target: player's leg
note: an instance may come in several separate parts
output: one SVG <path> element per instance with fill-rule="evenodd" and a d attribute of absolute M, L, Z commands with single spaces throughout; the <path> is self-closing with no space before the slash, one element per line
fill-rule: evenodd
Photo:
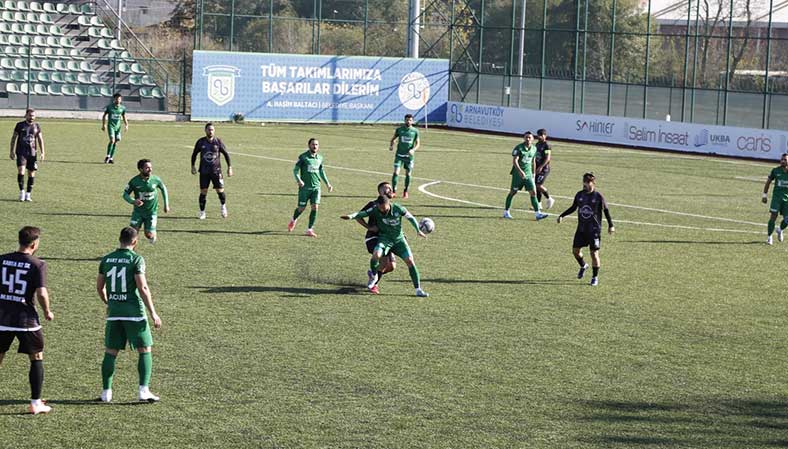
<path fill-rule="evenodd" d="M 15 333 L 8 331 L 0 331 L 0 366 L 4 358 L 5 354 L 9 349 L 15 337 Z"/>
<path fill-rule="evenodd" d="M 392 247 L 391 252 L 404 260 L 408 268 L 409 274 L 414 288 L 416 296 L 423 297 L 427 297 L 430 295 L 423 290 L 422 290 L 420 282 L 420 273 L 417 267 L 411 250 L 406 240 L 403 239 L 396 242 Z"/>
<path fill-rule="evenodd" d="M 40 329 L 36 331 L 17 332 L 16 335 L 19 341 L 19 353 L 23 353 L 28 355 L 30 361 L 29 378 L 31 393 L 31 402 L 29 408 L 30 413 L 34 414 L 47 413 L 53 409 L 42 401 L 42 393 L 44 378 L 43 353 L 44 345 L 43 333 Z"/>
<path fill-rule="evenodd" d="M 104 339 L 105 351 L 101 366 L 102 386 L 101 400 L 104 402 L 111 402 L 112 398 L 112 387 L 116 364 L 116 361 L 119 351 L 125 349 L 128 338 L 125 328 L 122 321 L 109 320 L 105 322 L 105 334 Z"/>
<path fill-rule="evenodd" d="M 405 164 L 405 185 L 403 193 L 403 198 L 408 198 L 409 194 L 408 192 L 411 180 L 411 174 L 414 166 L 414 162 L 412 156 Z"/>
<path fill-rule="evenodd" d="M 310 194 L 309 200 L 311 203 L 311 209 L 309 217 L 308 226 L 306 231 L 306 235 L 311 237 L 315 237 L 317 236 L 313 228 L 317 218 L 320 201 L 321 200 L 320 196 L 321 192 L 319 188 L 313 190 L 311 196 Z"/>
<path fill-rule="evenodd" d="M 139 400 L 143 402 L 156 402 L 160 399 L 152 393 L 149 388 L 152 371 L 152 350 L 153 340 L 149 324 L 146 319 L 141 321 L 123 321 L 129 339 L 129 343 L 131 347 L 137 350 L 139 356 L 138 361 L 139 387 Z"/>
<path fill-rule="evenodd" d="M 767 224 L 767 244 L 771 245 L 773 240 L 772 239 L 772 235 L 775 229 L 779 210 L 773 207 L 770 210 L 770 217 Z"/>
<path fill-rule="evenodd" d="M 550 209 L 553 205 L 555 201 L 554 199 L 550 197 L 549 193 L 544 184 L 549 172 L 544 171 L 536 177 L 537 200 L 541 205 L 542 195 L 548 200 L 545 206 L 545 209 Z"/>
<path fill-rule="evenodd" d="M 288 232 L 292 232 L 296 224 L 299 217 L 304 211 L 309 200 L 311 194 L 311 190 L 306 187 L 300 187 L 298 191 L 298 202 L 297 207 L 294 211 L 293 215 L 288 225 Z"/>
<path fill-rule="evenodd" d="M 150 215 L 143 218 L 144 233 L 150 244 L 155 244 L 157 240 L 157 234 L 156 230 L 157 224 L 157 215 Z"/>
<path fill-rule="evenodd" d="M 26 162 L 25 158 L 18 155 L 16 155 L 17 169 L 17 181 L 20 193 L 19 197 L 19 201 L 24 201 L 25 197 L 24 179 L 25 175 L 26 166 Z"/>
<path fill-rule="evenodd" d="M 112 158 L 114 154 L 114 149 L 115 143 L 114 134 L 112 128 L 108 126 L 108 141 L 105 159 L 105 163 L 109 163 Z"/>
<path fill-rule="evenodd" d="M 784 238 L 784 231 L 788 226 L 788 201 L 782 201 L 781 204 L 780 212 L 783 218 L 779 225 L 777 229 L 777 237 L 779 242 L 783 242 Z"/>
<path fill-rule="evenodd" d="M 388 250 L 389 246 L 387 242 L 379 241 L 372 252 L 370 260 L 370 266 L 368 283 L 367 288 L 371 290 L 375 285 L 378 281 L 378 274 L 380 267 L 380 261 L 384 254 Z"/>
<path fill-rule="evenodd" d="M 207 199 L 207 195 L 208 187 L 204 188 L 203 189 L 201 185 L 198 201 L 199 211 L 198 218 L 202 220 L 206 218 L 205 208 Z"/>
<path fill-rule="evenodd" d="M 223 176 L 220 174 L 213 176 L 211 180 L 213 186 L 216 192 L 220 202 L 220 213 L 223 218 L 227 218 L 228 214 L 226 203 L 226 195 L 224 191 L 224 183 Z"/>
<path fill-rule="evenodd" d="M 528 191 L 531 205 L 535 213 L 536 220 L 540 220 L 547 217 L 548 215 L 541 212 L 539 201 L 537 200 L 535 183 L 533 178 L 529 178 L 524 181 L 525 189 Z"/>
<path fill-rule="evenodd" d="M 512 218 L 510 210 L 514 197 L 522 187 L 522 182 L 518 176 L 513 174 L 512 176 L 510 190 L 506 198 L 504 211 L 503 218 L 511 219 Z"/>
<path fill-rule="evenodd" d="M 594 248 L 592 245 L 591 249 L 592 269 L 592 277 L 590 285 L 594 286 L 598 285 L 598 278 L 600 267 L 600 253 L 599 248 Z"/>
<path fill-rule="evenodd" d="M 395 159 L 393 167 L 393 172 L 391 186 L 392 184 L 392 192 L 396 195 L 396 191 L 398 183 L 400 170 L 402 162 L 399 158 L 395 156 Z"/>
<path fill-rule="evenodd" d="M 26 162 L 26 166 L 28 173 L 27 186 L 25 196 L 25 201 L 32 201 L 31 194 L 35 180 L 38 168 L 37 162 L 36 158 L 29 158 Z"/>

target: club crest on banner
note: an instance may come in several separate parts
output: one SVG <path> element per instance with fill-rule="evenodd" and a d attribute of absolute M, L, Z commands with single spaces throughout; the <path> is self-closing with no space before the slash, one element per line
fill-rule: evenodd
<path fill-rule="evenodd" d="M 222 106 L 233 100 L 235 92 L 235 78 L 240 76 L 240 69 L 236 67 L 227 65 L 213 65 L 204 67 L 203 76 L 208 76 L 208 99 L 218 106 Z"/>
<path fill-rule="evenodd" d="M 430 82 L 424 75 L 418 72 L 410 72 L 401 79 L 398 91 L 399 98 L 402 105 L 409 110 L 418 110 L 426 106 L 430 96 Z"/>

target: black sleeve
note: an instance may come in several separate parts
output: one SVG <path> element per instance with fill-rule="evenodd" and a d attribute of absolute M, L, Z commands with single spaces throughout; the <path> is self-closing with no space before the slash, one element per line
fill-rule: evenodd
<path fill-rule="evenodd" d="M 601 206 L 603 210 L 605 217 L 606 220 L 608 224 L 608 227 L 614 227 L 608 206 L 604 197 L 601 193 L 599 194 L 601 201 Z"/>
<path fill-rule="evenodd" d="M 47 282 L 47 266 L 46 262 L 42 261 L 38 267 L 38 278 L 36 279 L 37 287 L 35 288 L 46 288 Z"/>
<path fill-rule="evenodd" d="M 561 212 L 560 217 L 564 217 L 573 213 L 577 209 L 578 205 L 578 197 L 579 193 L 575 195 L 572 205 L 566 210 L 562 213 Z"/>
<path fill-rule="evenodd" d="M 199 139 L 195 144 L 193 152 L 191 156 L 191 165 L 194 166 L 195 164 L 197 155 L 200 153 L 200 143 L 201 139 Z"/>
<path fill-rule="evenodd" d="M 232 166 L 231 165 L 229 153 L 227 152 L 226 147 L 222 141 L 220 139 L 220 151 L 221 153 L 224 157 L 228 167 Z"/>

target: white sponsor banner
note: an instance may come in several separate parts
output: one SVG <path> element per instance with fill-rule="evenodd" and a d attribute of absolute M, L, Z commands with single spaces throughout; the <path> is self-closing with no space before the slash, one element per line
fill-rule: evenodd
<path fill-rule="evenodd" d="M 520 134 L 528 130 L 535 131 L 540 128 L 546 128 L 552 138 L 687 152 L 762 159 L 779 160 L 781 154 L 788 151 L 788 131 L 743 128 L 593 115 L 555 112 L 453 102 L 448 102 L 447 123 L 448 127 L 489 131 L 513 134 Z"/>

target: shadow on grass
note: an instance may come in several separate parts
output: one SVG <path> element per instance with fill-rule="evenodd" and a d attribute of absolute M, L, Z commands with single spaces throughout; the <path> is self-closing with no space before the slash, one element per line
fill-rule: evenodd
<path fill-rule="evenodd" d="M 210 287 L 194 286 L 189 288 L 201 290 L 201 293 L 213 294 L 236 293 L 279 293 L 288 294 L 285 296 L 314 295 L 341 295 L 365 293 L 367 290 L 359 286 L 340 286 L 333 288 L 317 288 L 295 287 L 261 286 L 232 286 Z"/>
<path fill-rule="evenodd" d="M 685 240 L 625 240 L 624 243 L 646 243 L 669 244 L 687 244 L 710 245 L 765 245 L 764 241 L 760 240 L 756 241 L 748 241 L 744 242 L 738 241 L 707 241 Z"/>
<path fill-rule="evenodd" d="M 424 278 L 421 278 L 421 282 L 428 283 L 451 284 L 488 284 L 511 285 L 570 285 L 586 287 L 587 283 L 580 281 L 553 279 L 546 279 L 542 280 L 532 279 L 472 279 Z M 391 282 L 410 283 L 410 280 L 402 279 L 388 280 L 386 282 Z"/>
<path fill-rule="evenodd" d="M 736 448 L 769 447 L 788 447 L 788 398 L 763 400 L 755 399 L 705 399 L 689 403 L 657 403 L 634 401 L 581 401 L 581 414 L 577 420 L 591 426 L 586 435 L 578 438 L 579 442 L 607 447 L 633 448 L 648 447 Z"/>
<path fill-rule="evenodd" d="M 284 231 L 274 231 L 270 230 L 258 231 L 241 231 L 219 230 L 203 230 L 197 229 L 193 230 L 179 229 L 164 229 L 156 231 L 163 234 L 172 233 L 186 233 L 206 235 L 210 234 L 225 235 L 287 235 L 291 233 Z"/>

